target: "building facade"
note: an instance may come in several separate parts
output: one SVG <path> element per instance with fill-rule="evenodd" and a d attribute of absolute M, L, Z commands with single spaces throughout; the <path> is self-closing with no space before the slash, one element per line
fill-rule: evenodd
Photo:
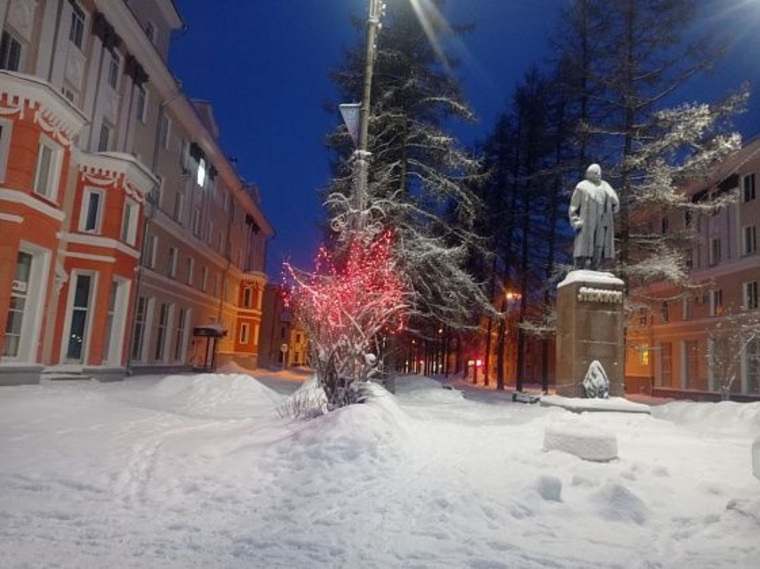
<path fill-rule="evenodd" d="M 756 179 L 760 174 L 760 139 L 754 139 L 714 170 L 708 178 L 694 181 L 683 189 L 694 203 L 708 202 L 731 195 L 735 200 L 714 213 L 697 214 L 693 213 L 656 217 L 650 220 L 663 233 L 693 230 L 697 234 L 687 252 L 687 263 L 695 287 L 686 293 L 661 285 L 652 287 L 648 292 L 653 300 L 650 310 L 642 312 L 631 325 L 627 353 L 626 382 L 628 392 L 653 392 L 660 395 L 710 399 L 718 399 L 725 393 L 736 399 L 760 399 L 760 340 L 747 336 L 738 351 L 729 358 L 718 357 L 723 338 L 737 322 L 758 319 L 758 284 L 760 280 L 760 258 L 757 247 L 757 228 L 760 223 L 760 197 L 756 189 Z M 735 366 L 735 374 L 726 374 L 726 368 Z"/>
<path fill-rule="evenodd" d="M 244 183 L 217 143 L 219 132 L 209 103 L 189 100 L 167 66 L 171 34 L 184 26 L 172 0 L 0 0 L 2 35 L 0 46 L 0 383 L 35 382 L 43 371 L 53 374 L 82 374 L 102 378 L 120 378 L 130 371 L 201 367 L 209 362 L 207 343 L 194 334 L 212 324 L 222 330 L 211 361 L 256 365 L 265 275 L 266 240 L 274 233 L 262 211 L 257 187 Z"/>
<path fill-rule="evenodd" d="M 283 286 L 274 284 L 266 284 L 264 295 L 263 317 L 260 338 L 260 363 L 261 367 L 278 368 L 309 365 L 310 353 L 309 337 L 305 328 L 299 320 L 295 318 L 292 310 L 284 305 Z"/>

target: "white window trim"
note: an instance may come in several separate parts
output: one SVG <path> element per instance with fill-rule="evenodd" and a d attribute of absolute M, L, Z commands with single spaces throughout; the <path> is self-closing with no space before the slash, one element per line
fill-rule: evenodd
<path fill-rule="evenodd" d="M 96 235 L 102 234 L 102 223 L 104 215 L 106 193 L 100 189 L 89 187 L 85 187 L 83 194 L 82 204 L 80 209 L 79 230 L 81 232 Z M 99 194 L 100 197 L 96 219 L 95 228 L 93 229 L 85 229 L 85 226 L 88 214 L 89 198 L 90 194 Z"/>
<path fill-rule="evenodd" d="M 122 213 L 122 225 L 120 233 L 120 237 L 124 236 L 124 216 L 127 208 L 131 208 L 134 214 L 129 217 L 129 225 L 127 229 L 125 242 L 130 246 L 134 246 L 136 242 L 138 220 L 139 214 L 139 207 L 136 201 L 126 197 Z"/>
<path fill-rule="evenodd" d="M 88 365 L 88 361 L 90 342 L 92 331 L 92 322 L 95 312 L 101 308 L 96 305 L 98 296 L 99 277 L 99 273 L 95 271 L 73 269 L 70 275 L 65 315 L 63 333 L 63 341 L 61 342 L 60 363 L 71 363 L 80 364 L 84 366 Z M 81 362 L 73 362 L 67 359 L 67 355 L 70 339 L 69 334 L 73 312 L 73 305 L 76 287 L 75 284 L 79 275 L 87 275 L 92 276 L 89 302 L 87 310 L 87 316 L 85 324 L 85 336 L 82 348 L 82 357 Z"/>
<path fill-rule="evenodd" d="M 38 149 L 33 186 L 33 193 L 38 196 L 51 201 L 56 202 L 58 195 L 58 188 L 60 180 L 61 158 L 63 152 L 62 148 L 49 137 L 43 134 L 39 140 Z M 39 151 L 43 145 L 52 151 L 50 163 L 50 170 L 48 176 L 48 194 L 39 193 L 37 189 L 40 173 L 40 165 L 42 153 Z"/>
<path fill-rule="evenodd" d="M 746 255 L 750 255 L 755 253 L 757 249 L 757 231 L 755 225 L 748 225 L 742 227 L 742 254 L 746 256 Z M 751 250 L 748 246 L 748 235 L 754 238 L 751 240 L 752 246 Z"/>
<path fill-rule="evenodd" d="M 136 108 L 137 118 L 141 123 L 146 124 L 148 115 L 149 91 L 144 85 L 135 88 L 139 92 L 135 98 L 135 104 Z M 144 102 L 141 114 L 139 111 L 139 107 L 138 103 L 140 95 L 141 92 L 144 98 Z"/>
<path fill-rule="evenodd" d="M 188 256 L 187 259 L 189 261 L 187 264 L 188 272 L 185 281 L 188 286 L 193 286 L 194 282 L 194 275 L 195 261 L 192 256 Z"/>
<path fill-rule="evenodd" d="M 70 13 L 72 15 L 76 14 L 82 22 L 82 34 L 81 45 L 77 45 L 71 38 L 71 27 L 69 27 L 69 42 L 83 53 L 84 53 L 87 40 L 88 20 L 88 15 L 81 7 L 78 2 L 71 2 L 72 5 Z M 69 25 L 71 26 L 72 21 L 70 18 Z"/>
<path fill-rule="evenodd" d="M 170 247 L 168 254 L 169 269 L 168 274 L 169 278 L 176 279 L 177 273 L 177 268 L 179 252 L 176 247 Z"/>
<path fill-rule="evenodd" d="M 0 140 L 0 183 L 5 181 L 10 150 L 10 143 L 13 131 L 14 122 L 9 120 L 0 118 L 0 126 L 2 126 L 3 134 L 2 138 Z"/>
<path fill-rule="evenodd" d="M 51 251 L 26 241 L 20 241 L 18 251 L 32 255 L 32 267 L 29 279 L 29 289 L 27 293 L 27 305 L 22 322 L 22 333 L 17 357 L 1 357 L 0 366 L 6 364 L 33 363 L 37 361 L 36 352 L 39 342 L 39 337 L 41 332 L 43 313 L 42 307 L 45 306 L 46 294 L 46 287 L 42 284 L 47 282 L 50 268 Z M 15 275 L 15 264 L 13 268 Z"/>
<path fill-rule="evenodd" d="M 755 294 L 755 306 L 751 307 L 749 302 L 750 298 L 750 292 L 754 283 L 755 293 L 757 293 L 757 281 L 748 281 L 742 283 L 743 303 L 744 308 L 748 310 L 753 310 L 757 308 L 757 303 L 758 301 L 757 294 Z"/>
<path fill-rule="evenodd" d="M 207 291 L 209 271 L 208 272 L 208 267 L 204 265 L 202 268 L 201 276 L 200 289 L 201 291 L 205 292 Z"/>
<path fill-rule="evenodd" d="M 717 309 L 719 305 L 716 301 L 719 293 L 721 297 L 721 301 L 720 305 L 722 308 L 722 289 L 714 289 L 709 292 L 709 312 L 710 316 L 718 316 Z"/>
<path fill-rule="evenodd" d="M 107 86 L 116 92 L 118 92 L 121 81 L 121 72 L 123 63 L 122 58 L 118 53 L 112 52 L 107 52 L 109 57 L 106 60 L 106 82 Z M 115 76 L 115 85 L 110 83 L 112 66 L 115 62 L 116 67 Z"/>
<path fill-rule="evenodd" d="M 104 363 L 113 366 L 121 366 L 122 362 L 127 321 L 127 311 L 130 297 L 131 281 L 116 276 L 113 281 L 117 283 L 117 289 L 114 313 L 111 330 L 112 339 L 109 345 L 109 352 L 104 355 Z"/>
<path fill-rule="evenodd" d="M 151 269 L 155 269 L 156 258 L 157 252 L 157 246 L 158 240 L 156 234 L 148 233 L 145 238 L 146 242 L 146 261 L 145 266 Z"/>
<path fill-rule="evenodd" d="M 161 126 L 161 136 L 165 137 L 162 143 L 162 147 L 165 149 L 169 149 L 170 147 L 172 122 L 169 116 L 165 113 L 161 113 L 161 121 L 165 121 L 166 127 L 165 134 Z"/>
<path fill-rule="evenodd" d="M 239 344 L 248 344 L 250 339 L 250 324 L 245 322 L 241 324 L 239 336 Z"/>

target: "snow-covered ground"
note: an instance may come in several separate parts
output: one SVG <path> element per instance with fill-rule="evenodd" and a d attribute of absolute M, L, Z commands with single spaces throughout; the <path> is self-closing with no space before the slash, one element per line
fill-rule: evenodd
<path fill-rule="evenodd" d="M 368 404 L 350 407 L 308 422 L 283 419 L 275 410 L 300 383 L 290 378 L 217 375 L 134 378 L 120 384 L 58 383 L 0 389 L 0 561 L 2 568 L 244 567 L 449 568 L 578 567 L 760 567 L 760 481 L 752 476 L 750 445 L 760 431 L 760 404 L 671 403 L 653 408 L 652 416 L 615 413 L 573 414 L 562 409 L 515 404 L 482 389 L 475 402 L 422 377 L 400 380 L 398 396 L 380 394 Z M 606 463 L 586 462 L 566 453 L 542 449 L 545 428 L 592 427 L 617 436 L 619 459 Z"/>

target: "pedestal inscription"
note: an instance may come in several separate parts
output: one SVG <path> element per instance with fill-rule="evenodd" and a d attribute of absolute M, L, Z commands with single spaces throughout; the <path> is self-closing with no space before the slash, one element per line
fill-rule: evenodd
<path fill-rule="evenodd" d="M 623 326 L 624 322 L 623 301 L 624 282 L 609 273 L 584 270 L 571 271 L 558 287 L 557 302 L 557 375 L 556 384 L 557 394 L 566 397 L 585 397 L 582 383 L 592 361 L 598 360 L 606 371 L 610 384 L 609 396 L 618 397 L 623 395 L 623 371 L 624 359 Z"/>

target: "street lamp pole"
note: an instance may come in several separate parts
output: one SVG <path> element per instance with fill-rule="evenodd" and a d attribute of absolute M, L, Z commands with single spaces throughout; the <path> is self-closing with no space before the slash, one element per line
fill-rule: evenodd
<path fill-rule="evenodd" d="M 368 182 L 368 167 L 371 154 L 368 150 L 368 139 L 372 83 L 376 53 L 378 32 L 381 26 L 381 17 L 385 14 L 386 5 L 384 0 L 370 0 L 369 13 L 367 23 L 367 31 L 363 89 L 363 93 L 360 110 L 360 120 L 357 145 L 354 155 L 355 180 L 354 195 L 354 208 L 356 212 L 356 220 L 355 227 L 358 231 L 363 228 L 364 222 L 362 213 L 366 208 L 366 198 Z"/>

